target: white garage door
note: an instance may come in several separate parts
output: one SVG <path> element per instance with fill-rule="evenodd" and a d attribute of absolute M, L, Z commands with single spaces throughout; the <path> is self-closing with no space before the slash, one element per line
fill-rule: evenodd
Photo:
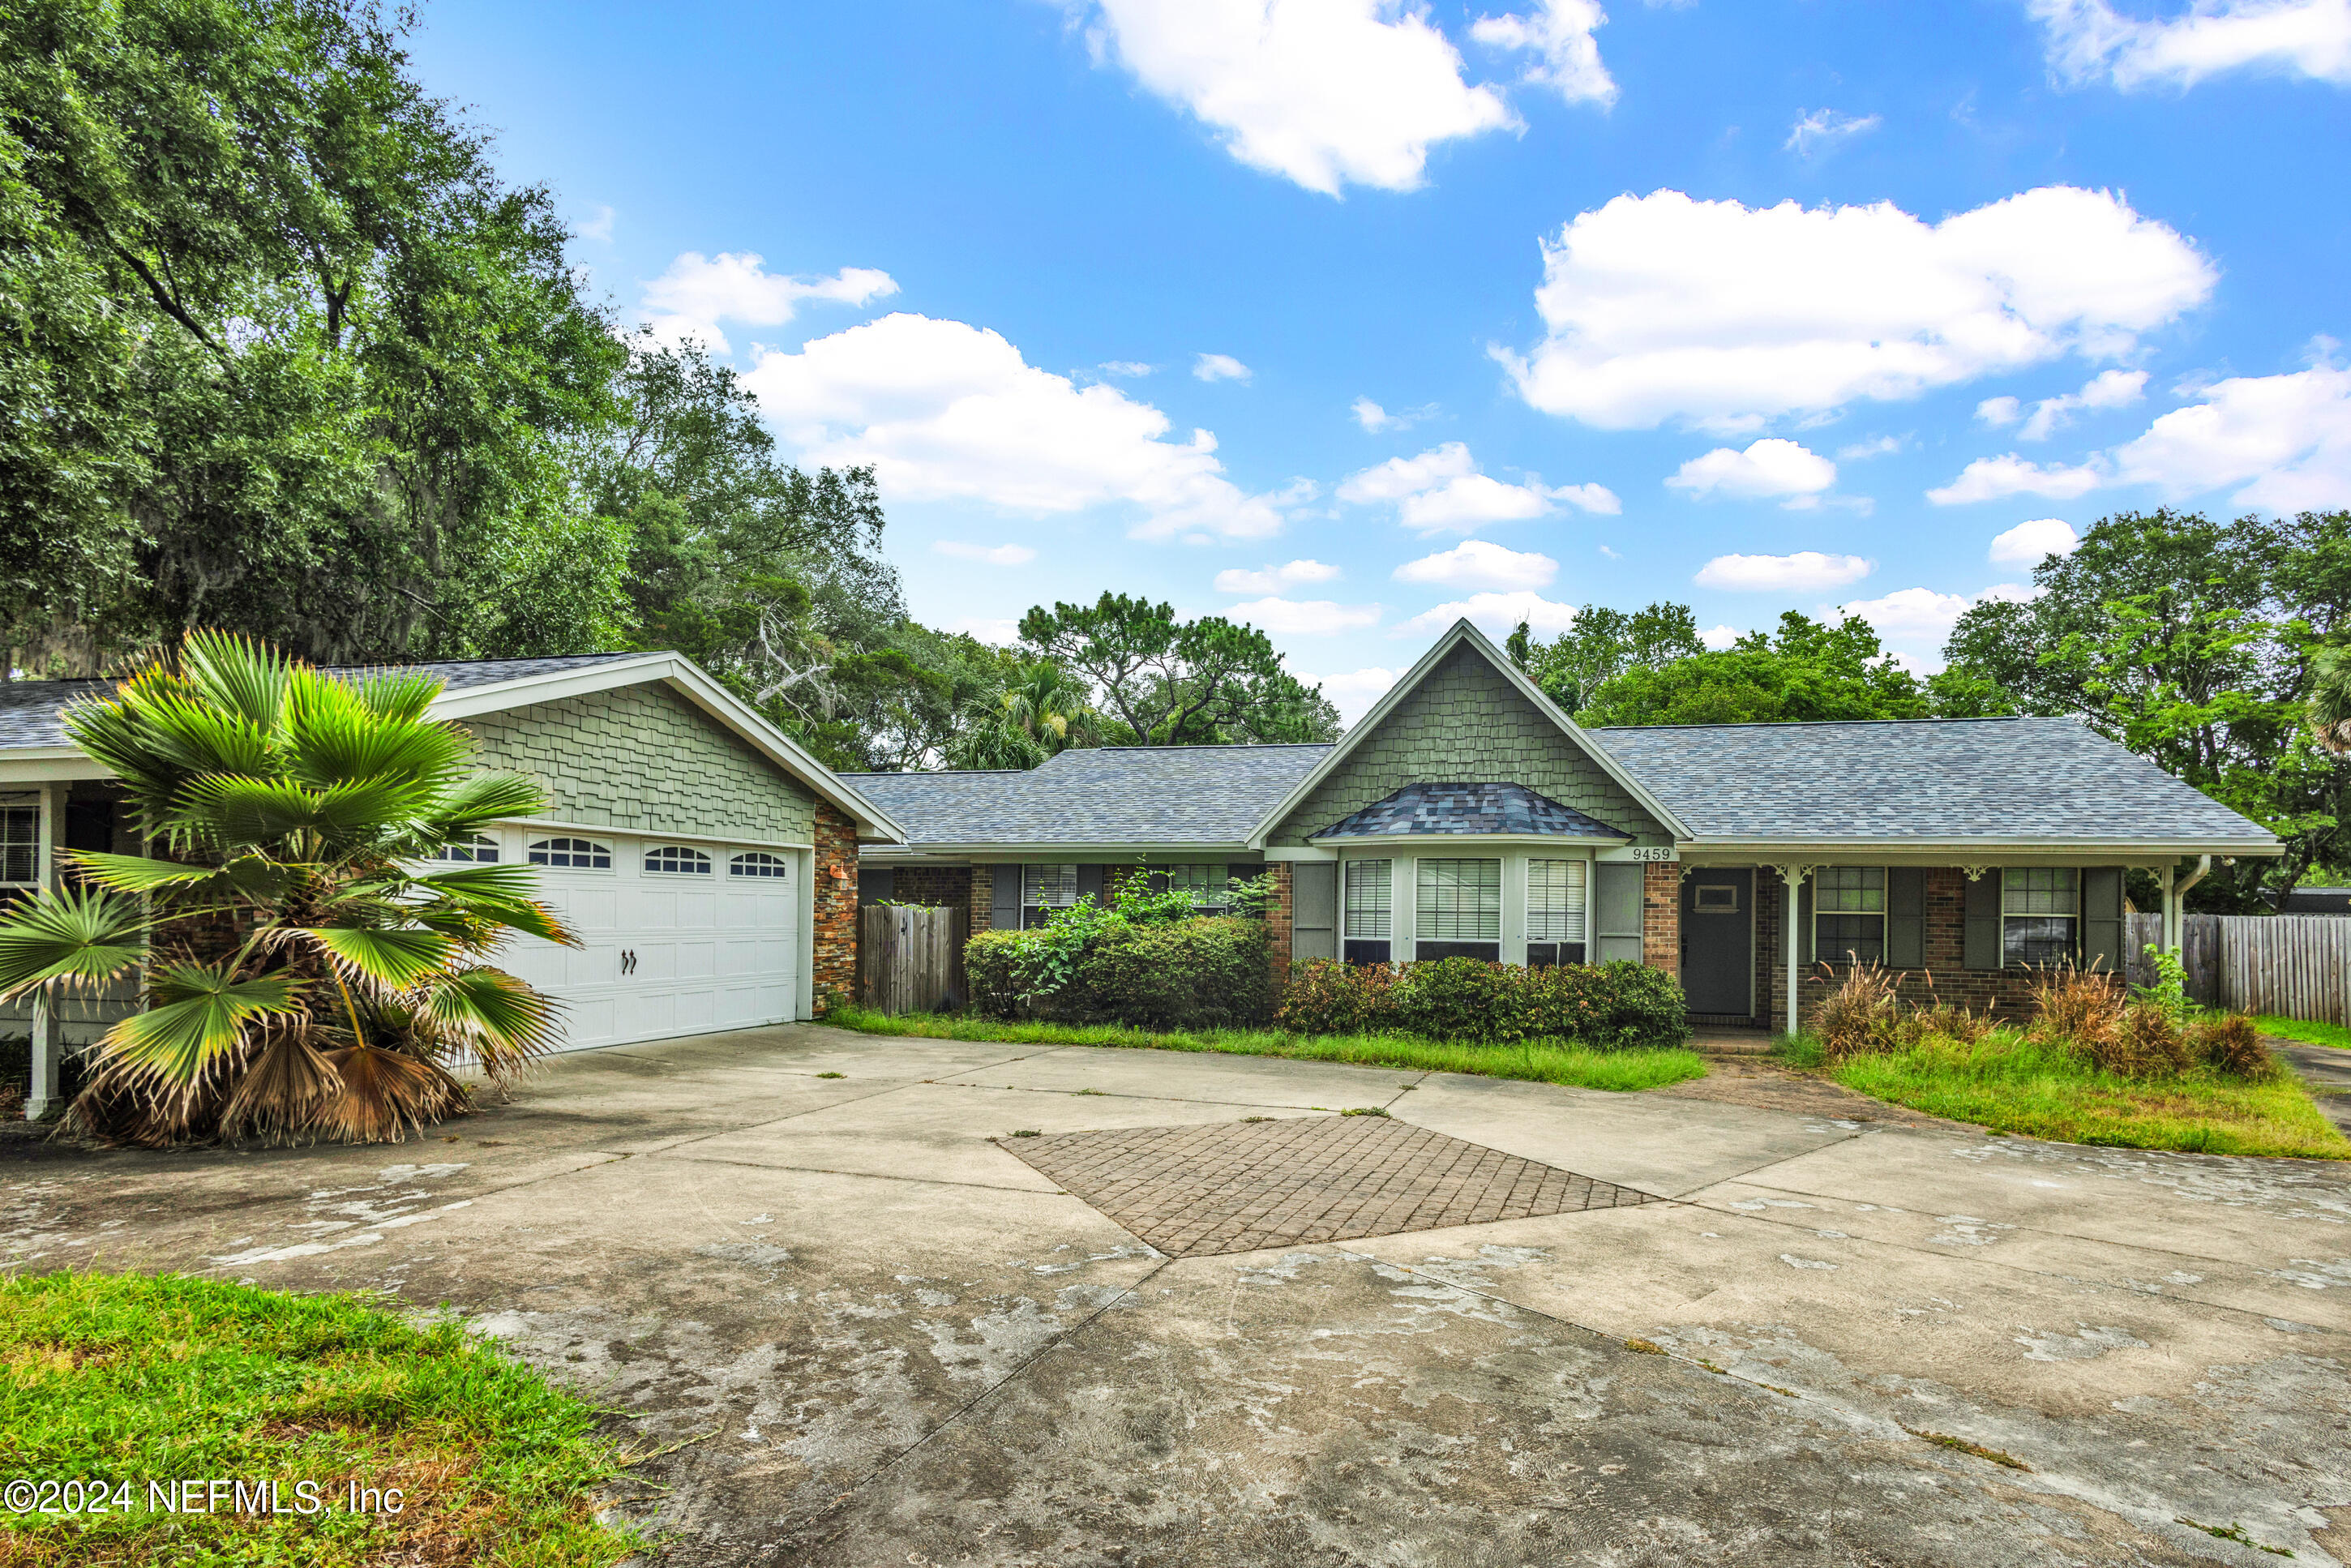
<path fill-rule="evenodd" d="M 528 938 L 516 939 L 500 960 L 512 973 L 565 1002 L 566 1049 L 575 1050 L 780 1022 L 799 1017 L 799 978 L 804 963 L 799 857 L 791 852 L 736 849 L 617 834 L 551 834 L 543 831 L 507 829 L 496 835 L 500 859 L 537 864 L 543 896 L 584 944 L 575 950 Z"/>

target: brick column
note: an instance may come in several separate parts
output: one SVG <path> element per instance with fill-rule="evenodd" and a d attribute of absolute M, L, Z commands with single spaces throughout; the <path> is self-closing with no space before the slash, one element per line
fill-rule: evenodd
<path fill-rule="evenodd" d="M 968 915 L 967 931 L 974 935 L 992 928 L 994 867 L 982 864 L 971 867 L 969 872 Z"/>
<path fill-rule="evenodd" d="M 815 873 L 811 1010 L 820 1017 L 833 1004 L 855 998 L 859 851 L 853 821 L 836 809 L 821 800 L 817 807 L 813 859 Z"/>
<path fill-rule="evenodd" d="M 1272 973 L 1276 986 L 1286 984 L 1290 967 L 1293 923 L 1291 862 L 1271 862 L 1268 867 L 1273 880 L 1273 899 L 1267 911 Z"/>
<path fill-rule="evenodd" d="M 1644 965 L 1678 977 L 1681 866 L 1667 862 L 1645 863 L 1643 925 Z"/>

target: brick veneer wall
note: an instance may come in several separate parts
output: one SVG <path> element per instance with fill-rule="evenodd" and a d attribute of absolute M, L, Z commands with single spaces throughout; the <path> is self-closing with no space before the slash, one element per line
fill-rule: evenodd
<path fill-rule="evenodd" d="M 811 1010 L 820 1017 L 834 1002 L 850 1000 L 855 997 L 859 851 L 853 821 L 829 803 L 818 802 L 815 812 L 813 957 L 811 977 Z"/>
<path fill-rule="evenodd" d="M 974 935 L 992 928 L 994 876 L 998 868 L 987 865 L 975 865 L 969 869 L 968 909 L 969 913 L 967 930 Z M 1017 873 L 1017 867 L 1007 868 Z"/>
<path fill-rule="evenodd" d="M 894 902 L 940 907 L 967 906 L 970 901 L 973 869 L 968 867 L 901 866 L 893 872 L 892 898 Z"/>
<path fill-rule="evenodd" d="M 1651 862 L 1644 866 L 1643 962 L 1645 966 L 1678 977 L 1680 937 L 1680 896 L 1681 869 L 1677 864 Z"/>
<path fill-rule="evenodd" d="M 1277 985 L 1286 983 L 1290 967 L 1294 913 L 1293 909 L 1291 862 L 1271 862 L 1267 868 L 1272 877 L 1273 899 L 1268 909 L 1269 937 L 1273 976 Z"/>
<path fill-rule="evenodd" d="M 1929 1005 L 1938 1001 L 2002 1018 L 2022 1018 L 2030 1014 L 2032 976 L 2022 969 L 1971 970 L 1962 967 L 1967 883 L 1964 872 L 1953 866 L 1927 870 L 1923 968 L 1896 971 L 1897 995 L 1906 1005 Z M 1758 994 L 1769 998 L 1762 1020 L 1774 1029 L 1783 1027 L 1786 1003 L 1785 950 L 1780 939 L 1785 885 L 1775 873 L 1759 869 L 1757 879 L 1759 977 Z M 1824 967 L 1816 962 L 1799 977 L 1799 1008 L 1804 1016 L 1850 973 L 1851 965 L 1838 961 Z M 2117 975 L 2110 980 L 2118 988 L 2125 983 Z"/>

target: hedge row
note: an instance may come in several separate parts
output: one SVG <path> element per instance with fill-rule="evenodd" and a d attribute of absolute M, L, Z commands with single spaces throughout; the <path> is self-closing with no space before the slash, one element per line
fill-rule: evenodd
<path fill-rule="evenodd" d="M 1067 1022 L 1119 1022 L 1140 1027 L 1185 1030 L 1260 1027 L 1272 1018 L 1276 1002 L 1270 955 L 1270 929 L 1264 921 L 1231 916 L 1215 916 L 1152 924 L 1105 923 L 1081 935 L 1047 930 L 982 932 L 969 939 L 965 962 L 974 1005 L 989 1017 Z"/>
<path fill-rule="evenodd" d="M 1562 1040 L 1603 1049 L 1681 1045 L 1688 1038 L 1684 992 L 1674 976 L 1631 962 L 1531 968 L 1457 957 L 1390 967 L 1350 967 L 1321 960 L 1294 967 L 1275 1019 L 1281 1028 L 1307 1034 L 1405 1032 L 1454 1042 L 1509 1044 L 1535 1040 Z"/>

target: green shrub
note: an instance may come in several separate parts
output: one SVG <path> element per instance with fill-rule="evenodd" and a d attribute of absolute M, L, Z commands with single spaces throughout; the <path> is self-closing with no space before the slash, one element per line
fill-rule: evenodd
<path fill-rule="evenodd" d="M 1113 1022 L 1160 1028 L 1217 1028 L 1264 1024 L 1274 1010 L 1267 924 L 1228 915 L 1134 923 L 1083 901 L 1076 910 L 1060 912 L 1043 929 L 980 932 L 966 946 L 966 968 L 974 1006 L 989 1018 L 1032 1019 L 1074 1023 Z"/>
<path fill-rule="evenodd" d="M 1009 1019 L 1022 1016 L 1023 1001 L 1029 988 L 1028 967 L 1023 959 L 1034 944 L 1029 940 L 1030 934 L 1014 930 L 987 930 L 970 936 L 965 950 L 965 965 L 972 1005 L 987 1016 Z"/>
<path fill-rule="evenodd" d="M 1429 1039 L 1494 1043 L 1524 1039 L 1524 977 L 1536 972 L 1467 957 L 1450 957 L 1405 965 L 1399 990 L 1395 1021 L 1405 1031 Z"/>
<path fill-rule="evenodd" d="M 1675 1046 L 1688 1039 L 1684 993 L 1673 976 L 1630 962 L 1531 968 L 1452 957 L 1403 966 L 1347 967 L 1322 960 L 1294 967 L 1276 1016 L 1281 1027 L 1308 1034 L 1344 1034 L 1396 1030 L 1458 1043 L 1505 1045 L 1541 1040 L 1566 1040 L 1604 1049 Z"/>
<path fill-rule="evenodd" d="M 1349 966 L 1328 960 L 1316 960 L 1292 967 L 1274 1019 L 1282 1030 L 1307 1035 L 1383 1034 L 1400 1029 L 1395 1017 L 1398 999 L 1397 970 L 1387 966 Z"/>

